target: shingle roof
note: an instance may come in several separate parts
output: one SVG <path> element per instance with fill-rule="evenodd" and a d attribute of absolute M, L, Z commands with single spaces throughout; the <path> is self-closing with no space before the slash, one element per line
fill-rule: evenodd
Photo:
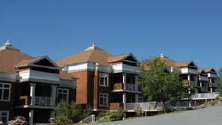
<path fill-rule="evenodd" d="M 41 59 L 43 56 L 39 56 L 41 57 L 37 57 L 29 59 L 23 60 L 16 65 L 15 66 L 15 67 L 26 66 L 36 61 L 37 60 Z"/>
<path fill-rule="evenodd" d="M 70 74 L 69 73 L 64 71 L 60 71 L 60 79 L 67 80 L 72 80 L 76 77 L 74 77 Z"/>
<path fill-rule="evenodd" d="M 175 63 L 177 67 L 187 67 L 191 64 L 189 63 L 192 63 L 192 61 L 187 61 L 185 62 L 177 62 Z"/>
<path fill-rule="evenodd" d="M 123 60 L 127 57 L 131 55 L 132 54 L 123 54 L 121 55 L 109 57 L 108 58 L 107 60 L 108 62 L 119 61 Z"/>
<path fill-rule="evenodd" d="M 177 68 L 176 63 L 177 62 L 165 56 L 164 57 L 162 53 L 160 56 L 161 60 L 162 59 L 165 61 L 166 65 L 174 68 Z"/>
<path fill-rule="evenodd" d="M 207 73 L 212 72 L 210 71 L 214 71 L 215 72 L 214 68 L 206 68 L 203 70 Z"/>
<path fill-rule="evenodd" d="M 86 49 L 86 50 L 74 55 L 68 57 L 64 59 L 60 60 L 56 62 L 59 66 L 63 66 L 69 64 L 80 62 L 84 62 L 89 61 L 100 63 L 98 64 L 100 65 L 108 66 L 110 64 L 107 61 L 108 57 L 110 57 L 114 56 L 105 51 L 95 46 L 95 44 L 92 45 L 92 46 Z"/>
<path fill-rule="evenodd" d="M 5 45 L 1 47 L 0 52 L 0 71 L 3 72 L 12 73 L 16 72 L 15 68 L 15 64 L 16 65 L 20 62 L 25 59 L 31 59 L 32 57 L 26 54 L 11 46 L 11 44 L 7 41 Z"/>

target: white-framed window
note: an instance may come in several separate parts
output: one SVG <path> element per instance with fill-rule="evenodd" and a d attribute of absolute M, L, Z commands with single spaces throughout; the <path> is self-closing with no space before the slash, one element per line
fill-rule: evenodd
<path fill-rule="evenodd" d="M 5 83 L 0 83 L 0 101 L 10 101 L 11 89 L 11 84 Z"/>
<path fill-rule="evenodd" d="M 58 88 L 57 91 L 57 97 L 59 101 L 63 100 L 67 102 L 68 102 L 69 98 L 69 89 L 63 88 Z"/>
<path fill-rule="evenodd" d="M 99 93 L 99 106 L 102 107 L 108 107 L 108 93 Z"/>
<path fill-rule="evenodd" d="M 109 78 L 109 74 L 101 73 L 100 72 L 99 83 L 100 86 L 108 87 Z"/>
<path fill-rule="evenodd" d="M 9 117 L 9 111 L 0 111 L 0 121 L 2 121 L 5 125 L 8 121 Z"/>

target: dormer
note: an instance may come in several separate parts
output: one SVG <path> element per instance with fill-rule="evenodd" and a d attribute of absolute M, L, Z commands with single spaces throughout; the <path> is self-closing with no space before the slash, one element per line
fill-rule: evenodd
<path fill-rule="evenodd" d="M 197 66 L 193 61 L 189 61 L 185 62 L 177 62 L 176 65 L 181 71 L 182 74 L 191 74 L 198 75 L 198 70 L 197 72 L 198 67 Z"/>
<path fill-rule="evenodd" d="M 213 68 L 206 68 L 203 70 L 207 73 L 208 77 L 217 78 L 217 73 L 215 69 Z"/>
<path fill-rule="evenodd" d="M 55 83 L 59 82 L 60 78 L 59 76 L 59 72 L 60 68 L 50 59 L 46 56 L 40 56 L 42 57 L 38 57 L 26 60 L 21 61 L 20 63 L 15 66 L 20 77 L 20 81 L 24 82 L 25 81 L 40 81 L 44 83 Z"/>
<path fill-rule="evenodd" d="M 207 73 L 202 69 L 198 68 L 199 80 L 200 81 L 208 81 Z"/>
<path fill-rule="evenodd" d="M 140 72 L 138 66 L 137 66 L 139 62 L 133 55 L 134 54 L 129 53 L 131 54 L 125 54 L 117 56 L 113 56 L 108 58 L 107 61 L 112 67 L 114 71 L 114 73 L 124 72 L 129 73 L 138 74 Z"/>

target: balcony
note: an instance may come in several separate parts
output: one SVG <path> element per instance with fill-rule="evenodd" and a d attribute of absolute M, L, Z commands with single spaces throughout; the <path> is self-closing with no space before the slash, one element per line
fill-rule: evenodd
<path fill-rule="evenodd" d="M 19 104 L 16 105 L 21 106 L 36 107 L 40 106 L 43 107 L 53 107 L 54 105 L 53 106 L 53 101 L 51 97 L 37 96 L 33 97 L 35 98 L 33 102 L 32 101 L 31 97 L 29 96 L 20 96 L 19 100 Z M 32 105 L 32 104 L 34 101 L 35 103 Z"/>
<path fill-rule="evenodd" d="M 115 83 L 114 85 L 113 92 L 125 91 L 134 92 L 141 92 L 141 90 L 140 90 L 138 85 L 136 84 L 131 84 L 127 83 L 125 88 L 124 90 L 124 86 L 123 83 Z"/>
<path fill-rule="evenodd" d="M 127 103 L 126 106 L 126 111 L 127 109 L 130 113 L 131 111 L 134 112 L 135 110 L 150 111 L 161 111 L 163 110 L 162 103 L 160 102 L 142 102 L 138 103 Z"/>
<path fill-rule="evenodd" d="M 215 74 L 209 73 L 208 73 L 208 77 L 215 78 L 219 77 Z"/>
<path fill-rule="evenodd" d="M 214 81 L 214 83 L 210 83 L 209 86 L 210 87 L 217 87 L 217 85 Z"/>
<path fill-rule="evenodd" d="M 27 71 L 23 71 L 19 72 L 20 79 L 21 81 L 25 81 L 30 79 L 35 80 L 41 80 L 50 81 L 59 82 L 59 74 L 53 73 L 49 73 L 43 72 L 32 70 L 25 70 Z"/>
<path fill-rule="evenodd" d="M 181 82 L 185 85 L 190 85 L 196 87 L 197 87 L 197 81 L 191 81 L 189 82 L 188 80 L 184 80 Z"/>
<path fill-rule="evenodd" d="M 195 94 L 191 96 L 192 100 L 197 100 L 210 99 L 214 99 L 220 96 L 219 95 L 218 93 L 198 93 L 196 94 Z"/>
<path fill-rule="evenodd" d="M 196 87 L 197 87 L 197 81 L 190 81 L 190 85 Z"/>
<path fill-rule="evenodd" d="M 112 68 L 114 69 L 114 73 L 127 72 L 136 74 L 140 73 L 140 71 L 138 67 L 136 66 L 132 66 L 124 64 L 115 64 L 117 65 L 113 65 Z"/>
<path fill-rule="evenodd" d="M 199 80 L 202 81 L 208 81 L 208 77 L 203 76 L 199 76 Z"/>
<path fill-rule="evenodd" d="M 181 71 L 182 74 L 198 74 L 198 71 L 196 69 L 186 68 L 182 68 Z"/>

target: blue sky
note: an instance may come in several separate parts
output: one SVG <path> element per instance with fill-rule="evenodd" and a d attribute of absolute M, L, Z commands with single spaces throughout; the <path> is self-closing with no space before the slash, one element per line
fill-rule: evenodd
<path fill-rule="evenodd" d="M 162 53 L 177 61 L 184 61 L 193 60 L 200 68 L 212 67 L 217 70 L 222 67 L 222 0 L 37 0 L 33 1 L 29 0 L 20 0 L 16 1 L 8 0 L 0 0 L 0 45 L 3 45 L 7 39 L 16 47 L 22 51 L 33 56 L 47 55 L 54 60 L 62 59 L 66 57 L 77 53 L 90 46 L 94 41 L 98 47 L 102 48 L 112 54 L 116 55 L 128 53 L 133 53 L 139 61 Z"/>

